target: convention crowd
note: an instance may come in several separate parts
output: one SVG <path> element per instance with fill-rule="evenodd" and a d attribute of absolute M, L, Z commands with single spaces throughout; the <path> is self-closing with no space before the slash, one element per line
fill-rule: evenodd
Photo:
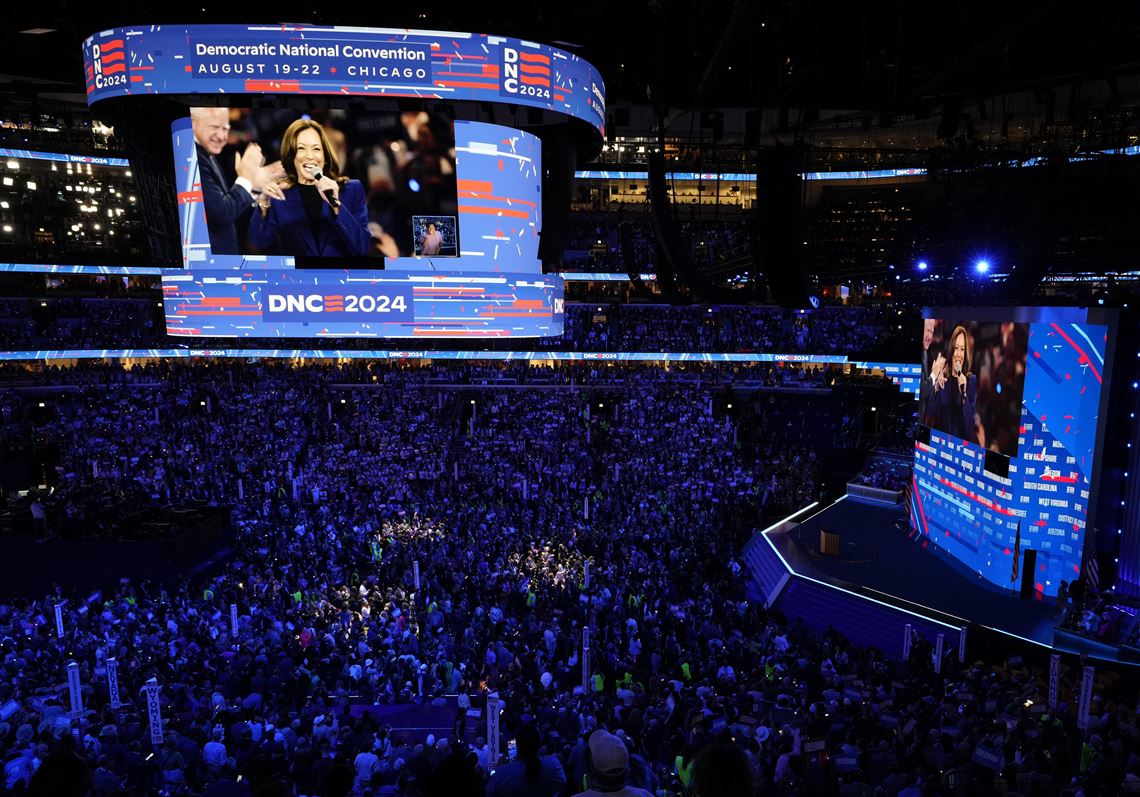
<path fill-rule="evenodd" d="M 676 306 L 661 304 L 626 304 L 566 303 L 564 334 L 535 340 L 534 347 L 543 350 L 625 352 L 645 350 L 645 341 L 653 341 L 653 349 L 671 352 L 762 352 L 832 354 L 895 361 L 912 361 L 920 350 L 916 330 L 922 329 L 915 314 L 888 308 L 867 306 L 827 307 L 811 310 L 792 310 L 769 306 Z M 280 338 L 169 338 L 166 333 L 161 297 L 113 298 L 62 296 L 43 298 L 0 298 L 0 348 L 7 350 L 122 348 L 284 348 L 297 344 Z M 331 349 L 407 349 L 409 341 L 366 338 L 321 338 L 320 347 Z M 518 341 L 472 340 L 432 341 L 436 348 L 482 348 L 518 349 Z"/>
<path fill-rule="evenodd" d="M 934 794 L 1110 795 L 1140 788 L 1135 687 L 1102 678 L 1087 732 L 1077 731 L 1071 706 L 1045 712 L 1042 672 L 1017 660 L 960 664 L 949 654 L 936 675 L 927 643 L 917 640 L 908 663 L 852 645 L 835 632 L 818 635 L 751 595 L 739 552 L 762 522 L 817 500 L 822 468 L 816 451 L 776 432 L 771 392 L 731 405 L 733 370 L 638 368 L 590 364 L 530 374 L 504 366 L 328 364 L 161 361 L 127 370 L 109 365 L 29 372 L 0 390 L 0 420 L 5 441 L 30 435 L 58 446 L 59 460 L 40 506 L 44 533 L 97 516 L 100 503 L 177 506 L 192 500 L 233 506 L 231 548 L 213 566 L 177 582 L 115 582 L 0 603 L 0 743 L 7 793 L 69 795 L 571 795 Z M 152 745 L 144 682 L 160 684 L 163 742 Z M 84 712 L 71 719 L 66 673 L 67 662 L 78 662 Z M 499 748 L 487 748 L 487 698 L 501 700 Z M 106 661 L 116 658 L 123 709 L 110 708 Z M 1072 704 L 1080 668 L 1066 674 L 1062 700 Z M 844 444 L 838 405 L 832 445 Z M 54 607 L 62 602 L 63 636 L 57 633 Z"/>

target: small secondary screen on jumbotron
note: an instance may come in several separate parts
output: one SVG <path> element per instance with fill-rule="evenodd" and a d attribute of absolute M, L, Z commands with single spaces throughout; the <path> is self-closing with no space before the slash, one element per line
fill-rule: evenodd
<path fill-rule="evenodd" d="M 952 388 L 949 399 L 964 397 L 954 369 L 975 375 L 979 346 L 992 352 L 995 374 L 991 384 L 994 397 L 1004 396 L 1018 382 L 1016 362 L 1023 362 L 1023 389 L 1018 391 L 1020 410 L 1014 437 L 1004 443 L 1006 400 L 990 412 L 988 426 L 981 410 L 975 410 L 975 434 L 985 434 L 984 441 L 948 424 L 930 424 L 929 442 L 916 442 L 909 522 L 925 540 L 941 548 L 996 585 L 1012 590 L 1020 584 L 1022 561 L 1026 550 L 1037 551 L 1033 582 L 1038 594 L 1055 595 L 1062 580 L 1070 581 L 1079 576 L 1097 441 L 1108 327 L 1079 321 L 1036 321 L 1030 324 L 978 323 L 970 368 L 962 355 L 945 357 L 952 372 L 943 389 Z M 938 354 L 926 362 L 936 341 L 952 342 L 957 329 L 970 329 L 970 322 L 956 322 L 941 334 L 930 335 L 928 319 L 924 341 L 931 337 L 924 355 L 923 411 L 930 420 L 934 391 L 930 374 Z M 1006 476 L 986 470 L 987 451 L 1013 451 Z M 1027 327 L 1024 343 L 1019 341 L 1019 327 Z M 968 376 L 964 398 L 970 398 Z M 1005 359 L 1013 351 L 1012 365 Z M 981 384 L 972 388 L 982 395 Z"/>

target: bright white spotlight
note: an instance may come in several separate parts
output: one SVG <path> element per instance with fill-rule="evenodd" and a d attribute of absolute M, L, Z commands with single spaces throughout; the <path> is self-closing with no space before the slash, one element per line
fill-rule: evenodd
<path fill-rule="evenodd" d="M 990 267 L 989 261 L 985 259 L 981 259 L 976 262 L 975 267 L 978 273 L 984 274 L 988 272 Z"/>
<path fill-rule="evenodd" d="M 918 270 L 923 271 L 928 270 L 928 264 L 925 260 L 917 262 L 917 266 Z"/>

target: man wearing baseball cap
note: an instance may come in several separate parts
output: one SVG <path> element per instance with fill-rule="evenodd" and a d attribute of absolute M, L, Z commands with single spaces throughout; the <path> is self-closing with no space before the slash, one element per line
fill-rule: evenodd
<path fill-rule="evenodd" d="M 642 789 L 626 785 L 629 758 L 627 750 L 622 740 L 604 730 L 600 729 L 593 732 L 588 740 L 587 761 L 587 776 L 589 788 L 579 793 L 574 797 L 652 797 L 651 793 Z"/>

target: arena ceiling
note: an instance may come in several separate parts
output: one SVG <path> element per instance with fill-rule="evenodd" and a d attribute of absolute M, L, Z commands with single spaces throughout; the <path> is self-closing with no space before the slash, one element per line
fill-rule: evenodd
<path fill-rule="evenodd" d="M 580 54 L 602 69 L 610 100 L 678 107 L 840 108 L 880 113 L 925 113 L 952 96 L 971 101 L 1004 93 L 1086 81 L 1114 81 L 1140 72 L 1140 5 L 1122 0 L 1079 5 L 1065 0 L 996 3 L 971 0 L 950 6 L 901 2 L 832 3 L 825 0 L 743 0 L 716 2 L 697 0 L 467 4 L 424 2 L 392 6 L 375 16 L 342 13 L 334 5 L 290 2 L 244 7 L 204 0 L 191 4 L 158 3 L 152 0 L 100 3 L 49 0 L 9 9 L 0 38 L 0 73 L 9 92 L 81 93 L 80 43 L 89 33 L 115 26 L 155 23 L 261 22 L 280 21 L 464 30 L 511 35 L 556 44 Z"/>

